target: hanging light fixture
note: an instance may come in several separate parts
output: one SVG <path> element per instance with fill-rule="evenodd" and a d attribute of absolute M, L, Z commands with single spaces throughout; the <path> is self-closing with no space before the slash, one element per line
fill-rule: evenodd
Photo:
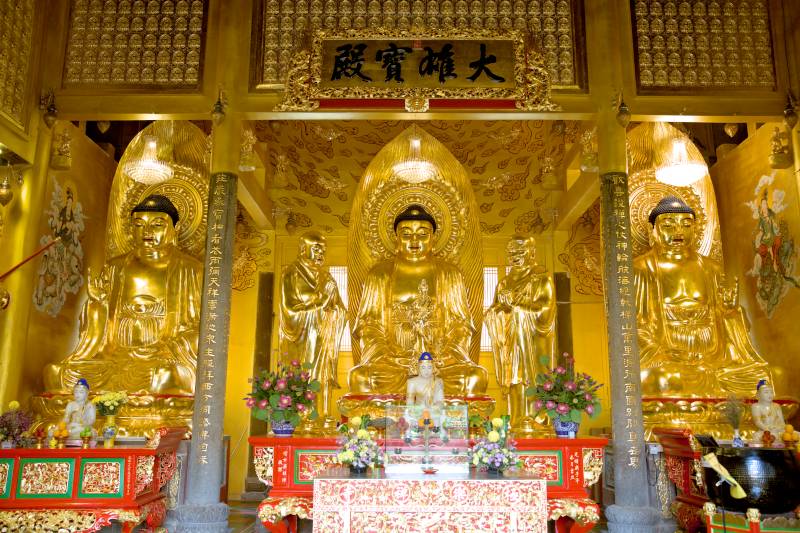
<path fill-rule="evenodd" d="M 393 171 L 397 177 L 407 182 L 416 184 L 431 180 L 436 174 L 436 169 L 434 165 L 421 157 L 421 137 L 415 130 L 410 138 L 410 148 L 408 157 L 393 166 Z"/>
<path fill-rule="evenodd" d="M 699 151 L 686 134 L 667 123 L 656 123 L 654 127 L 654 163 L 656 180 L 666 184 L 680 187 L 690 185 L 708 174 L 708 167 Z"/>
<path fill-rule="evenodd" d="M 149 135 L 143 137 L 144 144 L 141 157 L 127 162 L 124 168 L 124 172 L 133 180 L 146 185 L 152 185 L 165 182 L 172 178 L 173 174 L 173 169 L 169 164 L 158 159 L 157 148 L 157 140 L 155 136 Z"/>

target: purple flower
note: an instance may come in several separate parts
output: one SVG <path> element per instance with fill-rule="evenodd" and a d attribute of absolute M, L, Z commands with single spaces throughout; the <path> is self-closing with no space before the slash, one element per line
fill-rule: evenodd
<path fill-rule="evenodd" d="M 278 403 L 281 408 L 289 408 L 292 404 L 292 398 L 289 396 L 285 395 L 281 395 Z"/>
<path fill-rule="evenodd" d="M 570 412 L 570 408 L 567 404 L 561 403 L 559 403 L 556 407 L 556 412 L 560 414 L 566 414 Z"/>
<path fill-rule="evenodd" d="M 295 405 L 297 406 L 296 407 L 299 412 L 303 412 L 306 410 L 306 406 L 304 404 L 300 403 L 299 403 Z"/>
<path fill-rule="evenodd" d="M 545 403 L 545 407 L 548 409 L 554 409 L 556 406 L 555 402 L 550 400 L 549 400 Z"/>
<path fill-rule="evenodd" d="M 592 399 L 592 394 L 588 392 L 587 391 L 584 395 L 584 399 L 587 401 L 591 401 Z"/>
<path fill-rule="evenodd" d="M 585 409 L 586 413 L 590 415 L 594 413 L 594 406 L 592 405 L 588 405 Z"/>
<path fill-rule="evenodd" d="M 542 386 L 545 391 L 550 391 L 553 389 L 554 385 L 554 383 L 550 381 L 546 381 Z"/>
<path fill-rule="evenodd" d="M 261 387 L 263 390 L 267 390 L 269 389 L 271 385 L 271 381 L 267 380 L 266 380 L 262 382 Z"/>
<path fill-rule="evenodd" d="M 309 379 L 310 375 L 311 374 L 307 371 L 303 371 L 300 375 L 300 378 L 305 381 L 306 381 Z"/>
<path fill-rule="evenodd" d="M 557 368 L 556 366 L 555 372 L 562 375 L 566 373 L 566 369 L 564 367 L 560 366 L 558 366 Z"/>
<path fill-rule="evenodd" d="M 299 367 L 300 366 L 300 362 L 296 359 L 295 359 L 291 361 L 291 366 L 295 367 Z"/>
<path fill-rule="evenodd" d="M 305 396 L 306 399 L 310 401 L 313 401 L 315 398 L 316 394 L 312 391 L 308 390 L 310 391 L 306 391 Z"/>
<path fill-rule="evenodd" d="M 536 400 L 534 406 L 536 410 L 541 410 L 544 404 L 542 401 L 543 400 Z"/>
<path fill-rule="evenodd" d="M 279 391 L 284 390 L 285 390 L 287 386 L 287 382 L 286 379 L 280 379 L 276 381 L 275 385 L 275 389 Z"/>
<path fill-rule="evenodd" d="M 255 399 L 251 397 L 246 399 L 246 405 L 248 408 L 252 408 L 256 403 Z"/>
<path fill-rule="evenodd" d="M 265 400 L 261 400 L 258 404 L 259 408 L 264 409 L 269 405 L 269 404 L 268 400 L 264 399 Z"/>
<path fill-rule="evenodd" d="M 567 381 L 569 382 L 564 383 L 564 388 L 569 391 L 574 391 L 578 388 L 577 387 L 576 383 L 572 381 Z"/>
<path fill-rule="evenodd" d="M 292 378 L 294 377 L 294 373 L 292 372 L 288 372 L 287 374 L 287 378 Z"/>

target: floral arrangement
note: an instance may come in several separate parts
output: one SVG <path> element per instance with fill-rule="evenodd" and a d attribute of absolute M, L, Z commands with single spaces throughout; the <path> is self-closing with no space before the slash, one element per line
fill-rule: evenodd
<path fill-rule="evenodd" d="M 341 424 L 337 430 L 344 435 L 341 439 L 341 448 L 337 456 L 337 461 L 342 464 L 346 464 L 356 469 L 363 469 L 376 466 L 383 463 L 383 457 L 380 446 L 371 437 L 367 429 L 369 422 L 369 416 L 361 417 L 357 416 L 349 419 L 347 424 Z"/>
<path fill-rule="evenodd" d="M 92 401 L 96 406 L 97 412 L 102 416 L 113 416 L 117 414 L 120 408 L 128 402 L 128 395 L 123 391 L 118 391 L 116 392 L 106 392 L 95 397 Z"/>
<path fill-rule="evenodd" d="M 485 467 L 491 470 L 503 471 L 517 466 L 518 461 L 513 444 L 508 438 L 509 416 L 505 415 L 500 418 L 494 418 L 486 422 L 486 436 L 478 439 L 468 453 L 469 459 L 472 465 L 481 468 Z"/>
<path fill-rule="evenodd" d="M 0 416 L 0 440 L 13 442 L 14 446 L 23 446 L 27 440 L 27 432 L 30 428 L 32 424 L 32 419 L 29 414 L 20 409 L 20 404 L 16 401 L 11 401 L 8 405 L 8 410 Z"/>
<path fill-rule="evenodd" d="M 561 420 L 580 423 L 582 414 L 586 413 L 593 418 L 599 415 L 602 408 L 596 391 L 603 385 L 598 383 L 586 373 L 574 373 L 574 359 L 568 354 L 564 352 L 565 366 L 558 366 L 546 373 L 537 375 L 535 385 L 527 389 L 526 394 L 535 398 L 534 408 L 538 411 L 545 410 L 552 421 L 558 416 Z"/>
<path fill-rule="evenodd" d="M 245 399 L 247 407 L 252 410 L 252 415 L 257 419 L 265 421 L 269 419 L 275 422 L 289 422 L 295 427 L 300 424 L 301 416 L 307 415 L 309 420 L 313 420 L 317 418 L 315 403 L 316 394 L 320 391 L 320 383 L 316 380 L 312 380 L 310 374 L 311 365 L 307 363 L 302 364 L 294 359 L 288 366 L 280 362 L 275 372 L 265 371 L 261 375 L 252 379 L 252 391 Z"/>

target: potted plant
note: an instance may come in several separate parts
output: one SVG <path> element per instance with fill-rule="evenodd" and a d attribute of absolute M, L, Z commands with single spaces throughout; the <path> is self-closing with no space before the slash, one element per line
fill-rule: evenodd
<path fill-rule="evenodd" d="M 486 435 L 477 440 L 468 453 L 469 459 L 472 465 L 481 469 L 486 469 L 491 473 L 499 473 L 517 466 L 518 461 L 513 444 L 508 438 L 509 416 L 505 414 L 503 417 L 490 419 L 485 425 Z"/>
<path fill-rule="evenodd" d="M 23 446 L 26 439 L 26 433 L 32 425 L 32 419 L 25 411 L 21 410 L 19 402 L 15 401 L 11 401 L 8 406 L 8 410 L 0 416 L 0 433 L 2 436 L 2 448 L 14 448 Z"/>
<path fill-rule="evenodd" d="M 574 359 L 564 352 L 565 365 L 556 367 L 546 373 L 537 375 L 536 384 L 526 390 L 526 394 L 535 398 L 534 408 L 538 411 L 546 411 L 552 423 L 557 437 L 564 438 L 575 438 L 584 412 L 593 418 L 599 415 L 602 408 L 596 391 L 603 385 L 598 383 L 586 373 L 574 373 Z"/>
<path fill-rule="evenodd" d="M 108 392 L 98 395 L 92 400 L 96 407 L 97 412 L 102 416 L 106 417 L 106 421 L 102 431 L 103 441 L 104 448 L 111 448 L 114 446 L 116 437 L 119 435 L 120 429 L 116 424 L 115 418 L 119 411 L 128 401 L 127 394 L 123 391 Z"/>
<path fill-rule="evenodd" d="M 349 419 L 347 423 L 339 426 L 339 432 L 344 436 L 340 439 L 341 447 L 336 459 L 339 463 L 349 465 L 351 473 L 360 474 L 364 473 L 368 467 L 375 467 L 383 463 L 383 458 L 380 447 L 377 442 L 373 440 L 368 429 L 370 417 L 366 415 L 362 417 L 357 416 Z"/>
<path fill-rule="evenodd" d="M 276 371 L 265 371 L 259 376 L 254 377 L 252 381 L 252 392 L 245 398 L 246 404 L 256 419 L 270 421 L 273 434 L 277 436 L 291 436 L 303 417 L 313 420 L 317 418 L 317 412 L 315 406 L 315 398 L 320 389 L 320 382 L 311 379 L 309 363 L 302 364 L 296 360 L 287 365 L 279 363 Z"/>

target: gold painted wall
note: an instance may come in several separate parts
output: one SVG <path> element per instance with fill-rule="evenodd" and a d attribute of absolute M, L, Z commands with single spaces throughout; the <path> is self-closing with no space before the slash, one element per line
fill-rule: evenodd
<path fill-rule="evenodd" d="M 795 334 L 797 319 L 800 314 L 800 289 L 795 285 L 800 278 L 796 264 L 800 247 L 800 205 L 798 198 L 797 181 L 791 168 L 778 170 L 770 168 L 771 138 L 778 124 L 767 123 L 710 169 L 715 188 L 719 210 L 726 274 L 738 277 L 740 282 L 740 300 L 751 326 L 751 337 L 760 354 L 770 363 L 781 366 L 785 373 L 783 383 L 776 383 L 779 395 L 800 396 L 800 367 L 797 363 L 800 350 L 800 337 Z M 774 222 L 780 235 L 780 245 L 773 239 L 758 238 L 761 225 L 768 219 Z M 765 190 L 770 213 L 760 217 L 750 206 L 759 207 Z M 778 263 L 783 270 L 782 274 L 793 280 L 770 275 Z M 773 296 L 759 299 L 759 277 L 756 272 L 763 272 L 761 284 L 762 294 Z M 772 262 L 772 256 L 783 257 L 784 261 Z M 760 255 L 756 242 L 764 244 Z M 753 269 L 760 260 L 762 269 Z M 778 292 L 773 293 L 768 289 L 773 285 Z M 770 280 L 780 282 L 770 285 Z"/>
<path fill-rule="evenodd" d="M 38 309 L 34 304 L 30 306 L 28 324 L 27 343 L 18 345 L 26 348 L 17 350 L 14 357 L 24 361 L 19 394 L 24 398 L 43 391 L 42 370 L 46 364 L 63 359 L 75 346 L 78 334 L 80 309 L 86 298 L 85 288 L 87 268 L 99 273 L 104 263 L 104 251 L 106 220 L 110 190 L 117 162 L 69 122 L 59 121 L 53 128 L 55 139 L 63 132 L 68 132 L 71 138 L 72 167 L 67 170 L 56 170 L 49 167 L 48 159 L 38 162 L 48 166 L 42 176 L 42 193 L 37 201 L 39 208 L 31 211 L 36 213 L 36 219 L 32 219 L 29 226 L 32 240 L 39 246 L 42 237 L 52 238 L 54 231 L 50 226 L 49 220 L 54 188 L 58 183 L 63 197 L 68 187 L 72 192 L 74 205 L 82 209 L 85 227 L 79 236 L 82 253 L 82 280 L 80 288 L 76 294 L 66 292 L 63 305 L 54 316 Z M 17 274 L 30 279 L 29 288 L 17 298 L 33 301 L 40 278 L 53 275 L 42 271 L 45 259 L 41 255 L 24 267 L 25 272 Z M 52 281 L 43 281 L 44 285 L 52 285 Z M 59 261 L 77 260 L 73 257 Z"/>

